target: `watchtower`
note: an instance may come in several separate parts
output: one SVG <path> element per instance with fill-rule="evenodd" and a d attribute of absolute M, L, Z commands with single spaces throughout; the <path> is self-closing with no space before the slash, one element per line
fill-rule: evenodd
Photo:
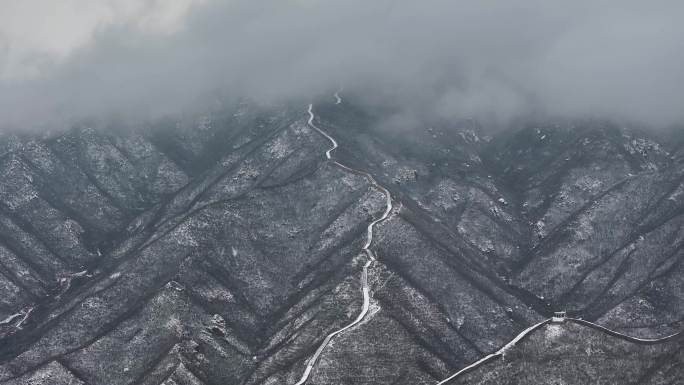
<path fill-rule="evenodd" d="M 564 323 L 566 318 L 566 312 L 564 311 L 558 311 L 560 312 L 555 312 L 554 315 L 551 320 L 553 324 L 554 323 Z"/>

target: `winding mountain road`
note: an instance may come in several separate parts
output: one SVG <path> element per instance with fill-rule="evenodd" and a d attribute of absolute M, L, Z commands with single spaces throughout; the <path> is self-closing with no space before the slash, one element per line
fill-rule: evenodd
<path fill-rule="evenodd" d="M 646 344 L 644 345 L 664 343 L 680 337 L 684 335 L 684 330 L 678 332 L 670 335 L 658 338 L 653 338 L 651 339 L 634 337 L 612 330 L 600 325 L 582 319 L 566 318 L 567 321 L 592 328 L 617 338 L 636 344 Z"/>
<path fill-rule="evenodd" d="M 443 385 L 447 384 L 458 377 L 475 369 L 492 360 L 503 356 L 507 350 L 513 347 L 529 334 L 543 326 L 552 322 L 552 319 L 546 319 L 526 329 L 499 350 L 486 356 L 470 365 L 462 369 L 445 379 L 435 385 Z M 683 331 L 660 338 L 648 339 L 633 337 L 617 332 L 597 324 L 584 320 L 572 318 L 565 318 L 563 322 L 570 322 L 589 327 L 607 334 L 633 343 L 642 344 L 655 344 L 667 342 L 676 338 L 680 338 L 684 333 Z"/>
<path fill-rule="evenodd" d="M 370 291 L 368 281 L 368 269 L 376 259 L 375 256 L 370 248 L 373 241 L 373 232 L 374 226 L 388 218 L 393 208 L 392 199 L 390 192 L 382 186 L 367 172 L 351 168 L 332 159 L 332 153 L 338 146 L 337 141 L 327 133 L 314 124 L 313 104 L 309 104 L 308 109 L 309 118 L 307 124 L 327 139 L 332 143 L 332 147 L 326 151 L 326 158 L 339 167 L 346 171 L 365 177 L 373 187 L 381 191 L 386 196 L 386 205 L 385 210 L 381 216 L 370 223 L 367 228 L 367 236 L 362 251 L 367 255 L 368 260 L 363 267 L 361 279 L 363 298 L 363 302 L 361 310 L 356 319 L 347 325 L 327 335 L 314 354 L 308 361 L 304 372 L 299 380 L 295 385 L 302 385 L 307 382 L 313 370 L 321 355 L 332 339 L 336 336 L 346 331 L 360 323 L 368 313 L 370 306 Z M 337 92 L 335 94 L 338 105 L 342 101 Z"/>
<path fill-rule="evenodd" d="M 507 350 L 514 346 L 527 335 L 550 322 L 551 322 L 551 319 L 547 319 L 526 329 L 504 346 L 494 353 L 490 354 L 460 370 L 447 378 L 437 383 L 437 385 L 441 385 L 446 384 L 458 377 L 473 370 L 486 363 L 496 358 L 503 356 Z"/>

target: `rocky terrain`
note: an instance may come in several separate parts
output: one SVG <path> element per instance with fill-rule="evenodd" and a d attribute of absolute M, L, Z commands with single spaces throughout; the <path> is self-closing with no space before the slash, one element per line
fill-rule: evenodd
<path fill-rule="evenodd" d="M 251 385 L 294 384 L 300 380 L 311 357 L 327 336 L 354 321 L 363 308 L 362 271 L 369 258 L 363 251 L 369 225 L 385 211 L 385 194 L 361 174 L 348 171 L 325 158 L 331 143 L 307 123 L 306 105 L 260 107 L 245 102 L 218 106 L 199 115 L 165 120 L 139 126 L 93 124 L 51 134 L 2 134 L 0 146 L 0 384 Z M 314 104 L 315 124 L 340 142 L 331 157 L 345 166 L 366 171 L 392 194 L 393 208 L 388 218 L 375 226 L 371 248 L 377 260 L 368 267 L 369 308 L 362 321 L 330 340 L 305 382 L 313 385 L 434 384 L 509 342 L 522 331 L 559 310 L 635 337 L 655 338 L 676 333 L 684 327 L 684 137 L 677 133 L 657 134 L 595 120 L 526 123 L 499 133 L 489 132 L 472 121 L 434 122 L 407 130 L 387 129 L 387 111 L 379 112 L 332 98 Z M 612 383 L 676 383 L 684 367 L 680 340 L 644 347 L 574 324 L 546 325 L 509 352 L 504 360 L 484 366 L 453 383 L 503 383 L 500 378 L 516 378 L 519 383 Z"/>

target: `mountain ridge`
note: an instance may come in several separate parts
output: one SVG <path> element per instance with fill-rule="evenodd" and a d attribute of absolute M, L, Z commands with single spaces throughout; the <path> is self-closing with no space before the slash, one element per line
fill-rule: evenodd
<path fill-rule="evenodd" d="M 17 293 L 0 308 L 0 320 L 18 313 L 30 316 L 17 328 L 17 318 L 2 326 L 0 381 L 9 384 L 46 372 L 90 384 L 234 383 L 247 384 L 295 383 L 324 337 L 352 322 L 363 304 L 359 279 L 364 264 L 360 256 L 368 226 L 383 214 L 385 198 L 363 177 L 336 170 L 325 161 L 329 143 L 308 125 L 305 108 L 260 109 L 243 103 L 174 127 L 132 133 L 79 129 L 48 140 L 2 141 L 14 149 L 2 156 L 2 220 L 8 230 L 0 241 L 3 291 Z M 678 297 L 684 283 L 681 259 L 681 159 L 653 140 L 611 127 L 590 127 L 583 131 L 533 127 L 485 139 L 471 127 L 429 127 L 415 135 L 386 135 L 362 109 L 346 100 L 316 104 L 316 123 L 340 142 L 333 158 L 355 169 L 365 170 L 390 192 L 396 203 L 389 218 L 374 229 L 373 251 L 379 263 L 369 269 L 369 314 L 324 350 L 308 381 L 313 384 L 434 384 L 504 344 L 521 331 L 562 309 L 615 329 L 646 337 L 680 330 L 684 307 Z M 96 358 L 127 351 L 136 353 L 115 356 L 103 368 Z"/>

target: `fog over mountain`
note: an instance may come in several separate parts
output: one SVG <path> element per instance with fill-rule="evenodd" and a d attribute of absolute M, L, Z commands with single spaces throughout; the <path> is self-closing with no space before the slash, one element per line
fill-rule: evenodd
<path fill-rule="evenodd" d="M 473 117 L 505 122 L 508 118 L 531 113 L 572 116 L 595 116 L 638 121 L 659 127 L 683 121 L 684 73 L 680 68 L 684 58 L 684 28 L 680 21 L 684 3 L 674 0 L 653 2 L 613 0 L 588 0 L 558 3 L 539 0 L 516 1 L 490 0 L 475 2 L 444 0 L 311 1 L 307 0 L 155 1 L 70 0 L 57 3 L 47 0 L 2 0 L 0 16 L 0 125 L 5 128 L 54 127 L 80 118 L 116 115 L 149 118 L 204 106 L 218 95 L 266 100 L 307 100 L 344 85 L 345 92 L 371 102 L 400 107 L 408 114 L 450 118 Z"/>

